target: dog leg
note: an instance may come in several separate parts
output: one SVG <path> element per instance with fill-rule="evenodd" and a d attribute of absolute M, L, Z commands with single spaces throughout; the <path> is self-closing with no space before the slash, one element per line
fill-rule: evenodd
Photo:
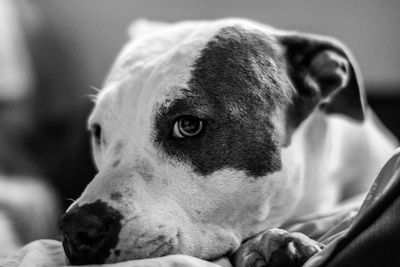
<path fill-rule="evenodd" d="M 269 267 L 292 266 L 296 267 L 301 266 L 312 256 L 323 249 L 323 245 L 315 241 L 300 233 L 291 233 L 281 229 L 274 228 L 264 231 L 253 238 L 245 242 L 233 256 L 233 265 L 237 267 L 257 266 L 258 267 L 264 266 Z"/>

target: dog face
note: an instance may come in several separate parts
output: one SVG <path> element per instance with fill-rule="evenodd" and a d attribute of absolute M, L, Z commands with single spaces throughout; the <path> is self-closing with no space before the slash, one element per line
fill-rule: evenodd
<path fill-rule="evenodd" d="M 290 215 L 301 194 L 301 181 L 296 173 L 297 165 L 290 139 L 297 126 L 323 100 L 326 112 L 341 112 L 360 120 L 359 109 L 336 108 L 335 99 L 342 96 L 339 91 L 351 83 L 352 68 L 341 47 L 329 41 L 283 32 L 245 20 L 230 19 L 213 22 L 186 22 L 169 25 L 140 22 L 133 26 L 132 40 L 124 47 L 96 101 L 96 106 L 89 120 L 89 128 L 93 134 L 93 151 L 98 173 L 79 198 L 69 209 L 62 219 L 63 245 L 71 263 L 104 263 L 181 253 L 211 260 L 234 252 L 244 239 L 267 228 L 277 226 Z M 349 93 L 356 94 L 358 107 L 362 107 L 357 88 Z"/>

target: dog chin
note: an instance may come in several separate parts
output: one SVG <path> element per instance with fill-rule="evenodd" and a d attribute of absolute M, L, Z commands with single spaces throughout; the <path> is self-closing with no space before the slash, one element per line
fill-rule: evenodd
<path fill-rule="evenodd" d="M 129 244 L 124 242 L 120 242 L 116 248 L 110 250 L 110 254 L 108 258 L 103 262 L 108 263 L 114 263 L 127 261 L 132 260 L 136 260 L 152 258 L 160 257 L 175 254 L 185 254 L 185 249 L 181 248 L 180 235 L 178 231 L 177 234 L 173 235 L 160 234 L 150 238 L 144 235 L 139 236 L 133 243 Z"/>
<path fill-rule="evenodd" d="M 184 254 L 185 250 L 181 248 L 180 243 L 181 245 L 179 232 L 175 235 L 160 234 L 149 238 L 145 234 L 141 235 L 135 240 L 133 244 L 129 244 L 122 242 L 115 248 L 107 249 L 102 249 L 100 246 L 101 253 L 92 254 L 90 251 L 89 247 L 80 246 L 79 248 L 65 238 L 63 240 L 63 247 L 70 264 L 79 265 L 97 264 L 122 262 L 126 261 L 160 257 L 173 254 Z"/>

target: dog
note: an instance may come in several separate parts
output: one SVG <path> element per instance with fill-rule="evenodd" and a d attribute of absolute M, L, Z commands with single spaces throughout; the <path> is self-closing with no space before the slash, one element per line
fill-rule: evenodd
<path fill-rule="evenodd" d="M 290 233 L 278 228 L 283 222 L 300 215 L 330 209 L 343 199 L 365 190 L 395 147 L 395 143 L 367 106 L 358 66 L 348 49 L 338 40 L 328 37 L 281 30 L 253 21 L 242 19 L 223 19 L 214 21 L 189 21 L 171 24 L 138 20 L 130 28 L 130 39 L 119 55 L 95 101 L 95 107 L 89 119 L 88 127 L 92 134 L 93 153 L 98 173 L 80 196 L 63 215 L 61 225 L 65 252 L 71 264 L 99 264 L 183 254 L 209 261 L 232 255 L 240 249 L 233 263 L 238 266 L 250 266 L 256 262 L 278 267 L 284 253 L 299 265 L 321 249 L 321 244 L 299 233 Z M 295 249 L 277 253 L 289 241 Z"/>

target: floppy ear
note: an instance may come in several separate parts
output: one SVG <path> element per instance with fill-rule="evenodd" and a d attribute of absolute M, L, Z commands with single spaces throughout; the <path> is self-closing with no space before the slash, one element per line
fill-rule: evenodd
<path fill-rule="evenodd" d="M 138 19 L 131 23 L 129 27 L 128 33 L 130 38 L 136 38 L 136 37 L 154 33 L 155 32 L 163 29 L 167 27 L 169 24 L 165 22 L 154 21 L 150 21 L 145 19 Z"/>
<path fill-rule="evenodd" d="M 293 83 L 298 93 L 294 109 L 295 112 L 302 112 L 300 120 L 297 124 L 309 114 L 314 109 L 316 105 L 328 114 L 333 113 L 343 114 L 357 121 L 363 121 L 364 117 L 364 112 L 365 98 L 363 85 L 358 66 L 349 50 L 340 42 L 332 38 L 324 37 L 316 35 L 311 35 L 295 33 L 283 33 L 278 38 L 285 50 L 289 73 Z"/>

